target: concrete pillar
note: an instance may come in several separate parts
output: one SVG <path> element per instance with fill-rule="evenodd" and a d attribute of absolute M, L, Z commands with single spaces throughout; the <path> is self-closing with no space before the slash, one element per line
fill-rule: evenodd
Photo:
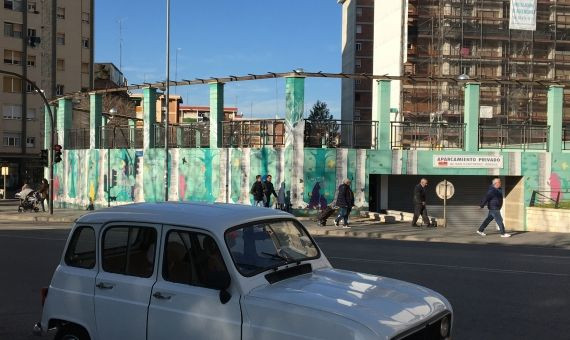
<path fill-rule="evenodd" d="M 287 77 L 286 80 L 286 87 L 285 91 L 286 97 L 286 113 L 285 117 L 287 125 L 293 127 L 297 125 L 297 123 L 303 119 L 304 107 L 304 99 L 305 77 Z"/>
<path fill-rule="evenodd" d="M 217 83 L 209 83 L 210 93 L 210 137 L 209 135 L 210 143 L 210 148 L 218 148 L 222 147 L 222 122 L 224 119 L 224 83 L 215 82 Z"/>
<path fill-rule="evenodd" d="M 128 119 L 129 133 L 129 147 L 135 149 L 136 147 L 136 143 L 135 145 L 136 139 L 136 120 L 134 119 Z"/>
<path fill-rule="evenodd" d="M 564 91 L 564 87 L 560 85 L 551 85 L 548 91 L 547 116 L 547 123 L 550 130 L 548 150 L 551 152 L 560 152 L 562 149 L 562 137 L 563 109 Z"/>
<path fill-rule="evenodd" d="M 156 114 L 156 110 L 157 90 L 150 87 L 143 89 L 143 121 L 144 125 L 143 130 L 143 145 L 144 149 L 155 148 L 155 134 Z"/>
<path fill-rule="evenodd" d="M 62 146 L 63 149 L 66 149 L 69 144 L 69 134 L 68 130 L 72 128 L 72 103 L 71 99 L 58 99 L 58 105 L 56 123 L 57 128 L 58 132 L 58 144 Z"/>
<path fill-rule="evenodd" d="M 378 121 L 377 133 L 378 141 L 377 149 L 381 150 L 391 150 L 391 131 L 390 110 L 391 80 L 377 80 L 377 92 L 378 104 L 371 120 Z"/>
<path fill-rule="evenodd" d="M 102 109 L 102 95 L 100 94 L 91 93 L 90 96 L 90 149 L 97 149 L 101 148 L 101 143 Z"/>
<path fill-rule="evenodd" d="M 304 200 L 303 167 L 304 165 L 304 124 L 303 118 L 304 108 L 304 97 L 305 81 L 304 77 L 290 77 L 286 79 L 286 90 L 285 88 L 286 100 L 285 129 L 285 166 L 284 177 L 285 187 L 287 194 L 290 198 L 291 204 L 293 209 L 301 209 L 306 207 Z"/>
<path fill-rule="evenodd" d="M 175 127 L 176 131 L 176 138 L 178 147 L 181 148 L 183 144 L 183 128 L 179 126 L 177 126 Z"/>
<path fill-rule="evenodd" d="M 464 142 L 464 150 L 469 152 L 478 151 L 479 147 L 479 122 L 480 100 L 480 83 L 473 82 L 465 83 L 464 94 L 464 122 L 466 126 Z"/>

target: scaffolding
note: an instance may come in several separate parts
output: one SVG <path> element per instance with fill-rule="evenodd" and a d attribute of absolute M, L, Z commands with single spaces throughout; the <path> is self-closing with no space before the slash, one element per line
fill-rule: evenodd
<path fill-rule="evenodd" d="M 537 23 L 535 31 L 509 30 L 510 0 L 408 0 L 408 32 L 407 59 L 404 65 L 404 74 L 411 76 L 443 77 L 456 78 L 462 75 L 480 79 L 499 79 L 520 81 L 561 80 L 570 80 L 570 0 L 537 0 Z M 492 118 L 483 118 L 480 124 L 546 124 L 546 89 L 522 82 L 518 84 L 484 84 L 481 88 L 481 106 L 492 112 Z M 462 90 L 456 82 L 410 81 L 402 82 L 403 97 L 402 110 L 407 120 L 420 122 L 433 121 L 435 116 L 439 121 L 462 123 Z M 565 100 L 565 120 L 570 120 L 570 104 Z M 565 92 L 565 96 L 570 100 L 570 92 Z"/>

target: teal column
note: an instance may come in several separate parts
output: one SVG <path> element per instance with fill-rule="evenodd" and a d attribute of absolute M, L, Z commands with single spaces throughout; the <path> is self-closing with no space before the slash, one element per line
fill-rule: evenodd
<path fill-rule="evenodd" d="M 210 83 L 210 137 L 209 135 L 210 143 L 210 148 L 217 148 L 222 147 L 222 123 L 224 119 L 224 83 L 215 82 L 217 83 Z"/>
<path fill-rule="evenodd" d="M 102 109 L 102 95 L 100 94 L 90 93 L 90 98 L 90 149 L 97 149 L 101 148 L 101 137 Z"/>
<path fill-rule="evenodd" d="M 286 99 L 286 113 L 285 117 L 286 121 L 286 125 L 291 128 L 296 126 L 303 118 L 304 108 L 304 101 L 305 79 L 304 77 L 287 77 L 286 80 L 286 87 L 285 91 Z"/>
<path fill-rule="evenodd" d="M 50 111 L 47 106 L 44 109 L 44 122 L 45 120 L 44 127 L 44 149 L 50 150 L 52 148 L 51 133 L 52 126 L 51 123 L 50 115 Z M 56 113 L 55 108 L 54 106 L 50 106 L 51 109 L 54 114 L 54 120 Z M 57 139 L 56 142 L 57 144 Z"/>
<path fill-rule="evenodd" d="M 178 147 L 182 147 L 183 143 L 183 131 L 182 127 L 178 126 L 176 126 L 176 138 Z"/>
<path fill-rule="evenodd" d="M 479 122 L 480 100 L 480 83 L 470 82 L 465 84 L 464 93 L 464 122 L 466 125 L 465 129 L 464 150 L 469 152 L 478 151 L 479 145 Z"/>
<path fill-rule="evenodd" d="M 136 120 L 132 119 L 128 119 L 129 133 L 129 147 L 134 149 L 135 148 L 136 148 L 135 140 L 136 126 Z"/>
<path fill-rule="evenodd" d="M 564 87 L 560 85 L 553 85 L 549 87 L 548 93 L 547 114 L 547 123 L 550 130 L 548 151 L 552 152 L 560 152 L 562 149 L 562 137 L 563 109 L 564 91 Z"/>
<path fill-rule="evenodd" d="M 69 144 L 69 135 L 68 131 L 72 126 L 72 103 L 71 99 L 58 99 L 58 105 L 56 123 L 58 134 L 58 144 L 62 146 L 63 149 L 66 149 Z"/>
<path fill-rule="evenodd" d="M 143 121 L 144 125 L 143 130 L 143 145 L 144 149 L 155 148 L 155 135 L 156 113 L 156 104 L 157 96 L 156 89 L 151 87 L 143 89 Z"/>
<path fill-rule="evenodd" d="M 391 150 L 391 131 L 390 110 L 391 80 L 377 80 L 377 105 L 373 120 L 378 121 L 377 133 L 378 143 L 377 148 L 380 150 Z"/>

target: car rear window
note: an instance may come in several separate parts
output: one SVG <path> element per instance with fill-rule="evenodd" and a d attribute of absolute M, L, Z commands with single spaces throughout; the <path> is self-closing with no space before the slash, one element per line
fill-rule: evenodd
<path fill-rule="evenodd" d="M 93 269 L 96 263 L 96 256 L 95 252 L 96 248 L 96 241 L 94 229 L 88 226 L 83 226 L 75 229 L 64 258 L 64 261 L 68 266 L 87 269 Z"/>
<path fill-rule="evenodd" d="M 156 247 L 157 233 L 155 229 L 150 227 L 119 226 L 106 229 L 103 236 L 102 255 L 102 266 L 104 271 L 111 273 L 121 274 L 140 277 L 148 277 L 152 276 L 154 270 L 155 252 Z"/>

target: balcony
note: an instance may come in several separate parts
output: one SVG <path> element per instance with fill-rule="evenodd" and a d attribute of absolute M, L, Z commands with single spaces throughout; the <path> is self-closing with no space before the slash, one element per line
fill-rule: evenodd
<path fill-rule="evenodd" d="M 539 126 L 523 124 L 520 125 L 507 124 L 495 126 L 479 126 L 479 149 L 511 149 L 534 150 L 548 150 L 549 130 L 549 126 Z"/>
<path fill-rule="evenodd" d="M 284 120 L 274 119 L 262 120 L 245 120 L 227 121 L 221 122 L 222 126 L 222 146 L 225 147 L 252 148 L 268 146 L 279 148 L 285 146 L 285 124 Z"/>
<path fill-rule="evenodd" d="M 392 149 L 423 149 L 430 150 L 453 149 L 464 149 L 465 124 L 449 123 L 422 123 L 400 122 L 391 122 L 391 145 Z"/>
<path fill-rule="evenodd" d="M 319 121 L 305 120 L 304 143 L 305 147 L 334 148 L 376 149 L 378 143 L 378 121 L 353 121 L 331 120 Z"/>

